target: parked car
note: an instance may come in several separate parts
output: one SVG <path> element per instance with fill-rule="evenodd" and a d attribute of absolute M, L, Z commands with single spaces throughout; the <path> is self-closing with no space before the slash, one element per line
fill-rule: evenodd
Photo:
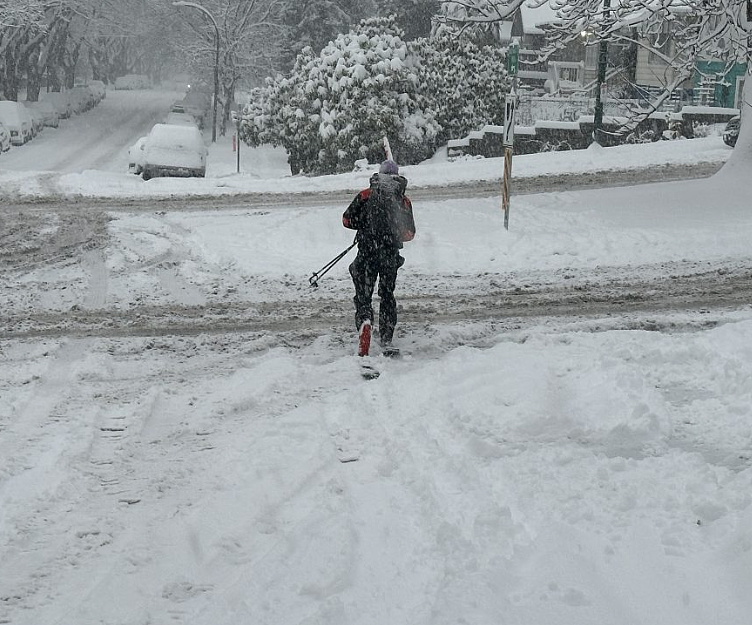
<path fill-rule="evenodd" d="M 11 139 L 9 130 L 0 122 L 0 152 L 5 152 L 9 150 L 11 146 Z"/>
<path fill-rule="evenodd" d="M 212 105 L 212 100 L 210 96 L 203 92 L 191 89 L 183 99 L 181 103 L 184 108 L 184 112 L 191 114 L 195 119 L 200 129 L 204 124 L 204 119 Z"/>
<path fill-rule="evenodd" d="M 165 120 L 165 124 L 180 125 L 194 126 L 198 127 L 198 126 L 194 117 L 187 113 L 170 112 L 167 116 Z"/>
<path fill-rule="evenodd" d="M 72 103 L 66 92 L 49 92 L 43 95 L 43 101 L 48 102 L 53 106 L 58 113 L 60 119 L 68 119 L 73 113 L 73 108 Z"/>
<path fill-rule="evenodd" d="M 137 140 L 135 144 L 129 148 L 128 157 L 129 155 L 128 162 L 129 160 L 128 169 L 129 173 L 133 173 L 137 175 L 142 173 L 145 155 L 144 150 L 148 137 L 142 137 Z"/>
<path fill-rule="evenodd" d="M 76 90 L 81 90 L 85 92 L 87 97 L 91 102 L 91 106 L 95 106 L 99 104 L 106 94 L 104 84 L 100 81 L 87 81 L 78 83 L 75 86 L 71 91 Z"/>
<path fill-rule="evenodd" d="M 144 180 L 159 176 L 205 177 L 207 150 L 201 133 L 196 126 L 156 124 L 150 132 L 144 146 L 144 158 L 142 175 Z"/>
<path fill-rule="evenodd" d="M 74 87 L 67 92 L 73 103 L 75 113 L 81 113 L 89 110 L 95 106 L 99 101 L 96 97 L 93 92 L 88 86 L 81 85 Z"/>
<path fill-rule="evenodd" d="M 31 139 L 33 135 L 32 119 L 25 107 L 17 101 L 0 101 L 0 121 L 10 132 L 12 145 L 22 145 Z"/>
<path fill-rule="evenodd" d="M 730 119 L 725 128 L 723 134 L 723 140 L 725 144 L 731 147 L 735 147 L 740 129 L 741 120 L 740 116 L 736 116 Z"/>
<path fill-rule="evenodd" d="M 98 102 L 106 98 L 106 87 L 103 81 L 99 80 L 91 80 L 87 82 L 87 86 L 91 89 L 97 99 Z"/>
<path fill-rule="evenodd" d="M 35 111 L 41 116 L 44 124 L 46 126 L 57 128 L 59 125 L 59 114 L 50 101 L 28 102 L 28 101 L 23 104 L 29 109 Z"/>
<path fill-rule="evenodd" d="M 36 137 L 43 129 L 45 124 L 44 121 L 44 117 L 41 112 L 29 106 L 30 103 L 26 102 L 20 102 L 24 107 L 29 115 L 32 121 L 33 136 Z"/>

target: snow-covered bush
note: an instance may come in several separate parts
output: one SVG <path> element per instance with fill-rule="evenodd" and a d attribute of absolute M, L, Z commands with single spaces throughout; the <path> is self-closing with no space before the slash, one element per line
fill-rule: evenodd
<path fill-rule="evenodd" d="M 506 68 L 506 53 L 504 49 L 492 46 L 478 47 L 468 37 L 444 31 L 434 37 L 415 41 L 411 46 L 415 56 L 419 59 L 418 79 L 427 105 L 434 114 L 442 129 L 439 139 L 442 144 L 448 139 L 463 137 L 469 132 L 480 128 L 487 124 L 503 125 L 505 97 L 509 90 Z"/>
<path fill-rule="evenodd" d="M 350 33 L 338 37 L 317 55 L 308 47 L 299 54 L 291 73 L 268 81 L 266 87 L 253 93 L 253 101 L 245 108 L 240 137 L 250 144 L 270 143 L 287 148 L 292 172 L 329 173 L 351 171 L 356 160 L 367 158 L 371 163 L 383 158 L 382 138 L 388 136 L 395 158 L 402 164 L 416 163 L 428 157 L 449 138 L 461 136 L 486 124 L 503 124 L 504 100 L 508 90 L 504 49 L 489 47 L 480 48 L 465 38 L 444 33 L 435 38 L 417 40 L 408 46 L 394 23 L 394 17 L 364 20 Z"/>
<path fill-rule="evenodd" d="M 292 172 L 297 173 L 302 170 L 309 170 L 308 164 L 317 159 L 321 144 L 318 135 L 320 117 L 318 97 L 309 81 L 304 82 L 299 79 L 316 58 L 311 48 L 306 46 L 298 56 L 291 74 L 287 77 L 280 75 L 273 79 L 267 79 L 266 87 L 252 90 L 250 100 L 243 112 L 239 138 L 252 146 L 270 144 L 284 147 L 287 151 Z"/>
<path fill-rule="evenodd" d="M 396 159 L 403 163 L 415 162 L 431 155 L 439 128 L 430 109 L 426 107 L 413 62 L 393 18 L 376 18 L 362 21 L 353 31 L 338 37 L 315 57 L 309 47 L 299 55 L 290 76 L 276 78 L 255 94 L 256 99 L 244 111 L 242 137 L 251 144 L 267 142 L 283 146 L 288 150 L 293 171 L 303 170 L 312 174 L 351 171 L 355 160 L 366 158 L 377 160 L 384 156 L 380 146 L 383 137 L 388 136 Z"/>

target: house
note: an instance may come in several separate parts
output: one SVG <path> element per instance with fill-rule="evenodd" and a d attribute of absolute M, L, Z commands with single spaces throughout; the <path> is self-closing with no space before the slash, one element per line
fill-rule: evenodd
<path fill-rule="evenodd" d="M 694 18 L 692 11 L 679 4 L 672 9 L 676 19 L 664 22 L 662 31 L 657 37 L 655 33 L 650 37 L 645 36 L 637 18 L 630 33 L 639 43 L 635 60 L 634 85 L 635 97 L 648 100 L 650 96 L 661 92 L 681 77 L 666 59 L 674 58 L 678 52 L 672 34 L 679 24 L 685 25 Z M 678 104 L 732 108 L 739 108 L 746 69 L 746 64 L 732 61 L 728 63 L 711 59 L 709 54 L 701 52 L 690 72 L 690 77 L 680 83 L 672 97 L 672 101 Z M 724 41 L 720 39 L 715 42 L 719 49 L 723 50 Z M 658 48 L 651 47 L 657 42 L 661 44 Z M 736 54 L 740 59 L 743 54 Z"/>
<path fill-rule="evenodd" d="M 599 44 L 583 32 L 579 41 L 572 43 L 545 60 L 540 60 L 539 56 L 546 43 L 545 33 L 542 27 L 557 21 L 555 3 L 547 2 L 534 8 L 525 1 L 511 20 L 500 23 L 497 35 L 501 45 L 507 45 L 517 37 L 520 42 L 520 63 L 518 75 L 523 90 L 539 94 L 555 94 L 564 95 L 576 93 L 593 97 L 598 84 Z M 606 82 L 608 97 L 637 99 L 646 102 L 677 80 L 676 70 L 664 59 L 673 57 L 675 51 L 671 31 L 676 21 L 692 19 L 693 12 L 678 1 L 672 10 L 678 19 L 665 21 L 661 50 L 650 50 L 650 41 L 642 32 L 641 23 L 645 20 L 647 8 L 634 14 L 625 24 L 620 36 L 609 42 Z M 687 104 L 738 108 L 746 69 L 744 64 L 728 64 L 702 59 L 697 62 L 691 77 L 681 83 L 672 97 L 672 104 Z"/>
<path fill-rule="evenodd" d="M 586 47 L 582 45 L 571 46 L 564 50 L 558 51 L 550 58 L 542 61 L 538 58 L 546 42 L 545 32 L 541 27 L 557 20 L 556 10 L 547 2 L 535 8 L 524 3 L 511 20 L 499 23 L 498 37 L 501 44 L 506 46 L 515 38 L 520 40 L 520 63 L 518 75 L 522 87 L 527 90 L 548 93 L 570 92 L 582 88 L 586 81 Z"/>
<path fill-rule="evenodd" d="M 719 61 L 699 60 L 696 64 L 692 80 L 694 103 L 698 105 L 708 105 L 740 109 L 745 78 L 747 70 L 747 65 L 742 63 L 734 63 L 730 65 Z"/>

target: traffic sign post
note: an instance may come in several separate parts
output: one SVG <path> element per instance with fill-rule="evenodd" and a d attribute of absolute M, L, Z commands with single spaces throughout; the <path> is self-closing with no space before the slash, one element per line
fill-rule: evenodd
<path fill-rule="evenodd" d="M 242 117 L 235 111 L 231 111 L 231 120 L 235 123 L 236 127 L 236 133 L 233 139 L 233 145 L 236 149 L 236 173 L 240 173 L 241 169 L 241 162 L 240 147 L 241 141 L 240 136 L 240 132 Z"/>
<path fill-rule="evenodd" d="M 519 40 L 515 39 L 508 47 L 507 56 L 507 71 L 511 81 L 510 91 L 505 100 L 505 111 L 503 133 L 504 161 L 504 167 L 502 183 L 502 208 L 504 212 L 504 227 L 508 230 L 510 206 L 509 194 L 511 181 L 512 161 L 514 142 L 515 117 L 517 101 L 517 78 L 519 59 Z"/>

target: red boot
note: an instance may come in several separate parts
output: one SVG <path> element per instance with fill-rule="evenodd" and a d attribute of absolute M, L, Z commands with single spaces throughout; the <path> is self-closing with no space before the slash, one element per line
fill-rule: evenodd
<path fill-rule="evenodd" d="M 359 333 L 359 339 L 358 356 L 368 356 L 370 348 L 371 334 L 371 324 L 370 320 L 366 320 L 361 325 Z"/>

